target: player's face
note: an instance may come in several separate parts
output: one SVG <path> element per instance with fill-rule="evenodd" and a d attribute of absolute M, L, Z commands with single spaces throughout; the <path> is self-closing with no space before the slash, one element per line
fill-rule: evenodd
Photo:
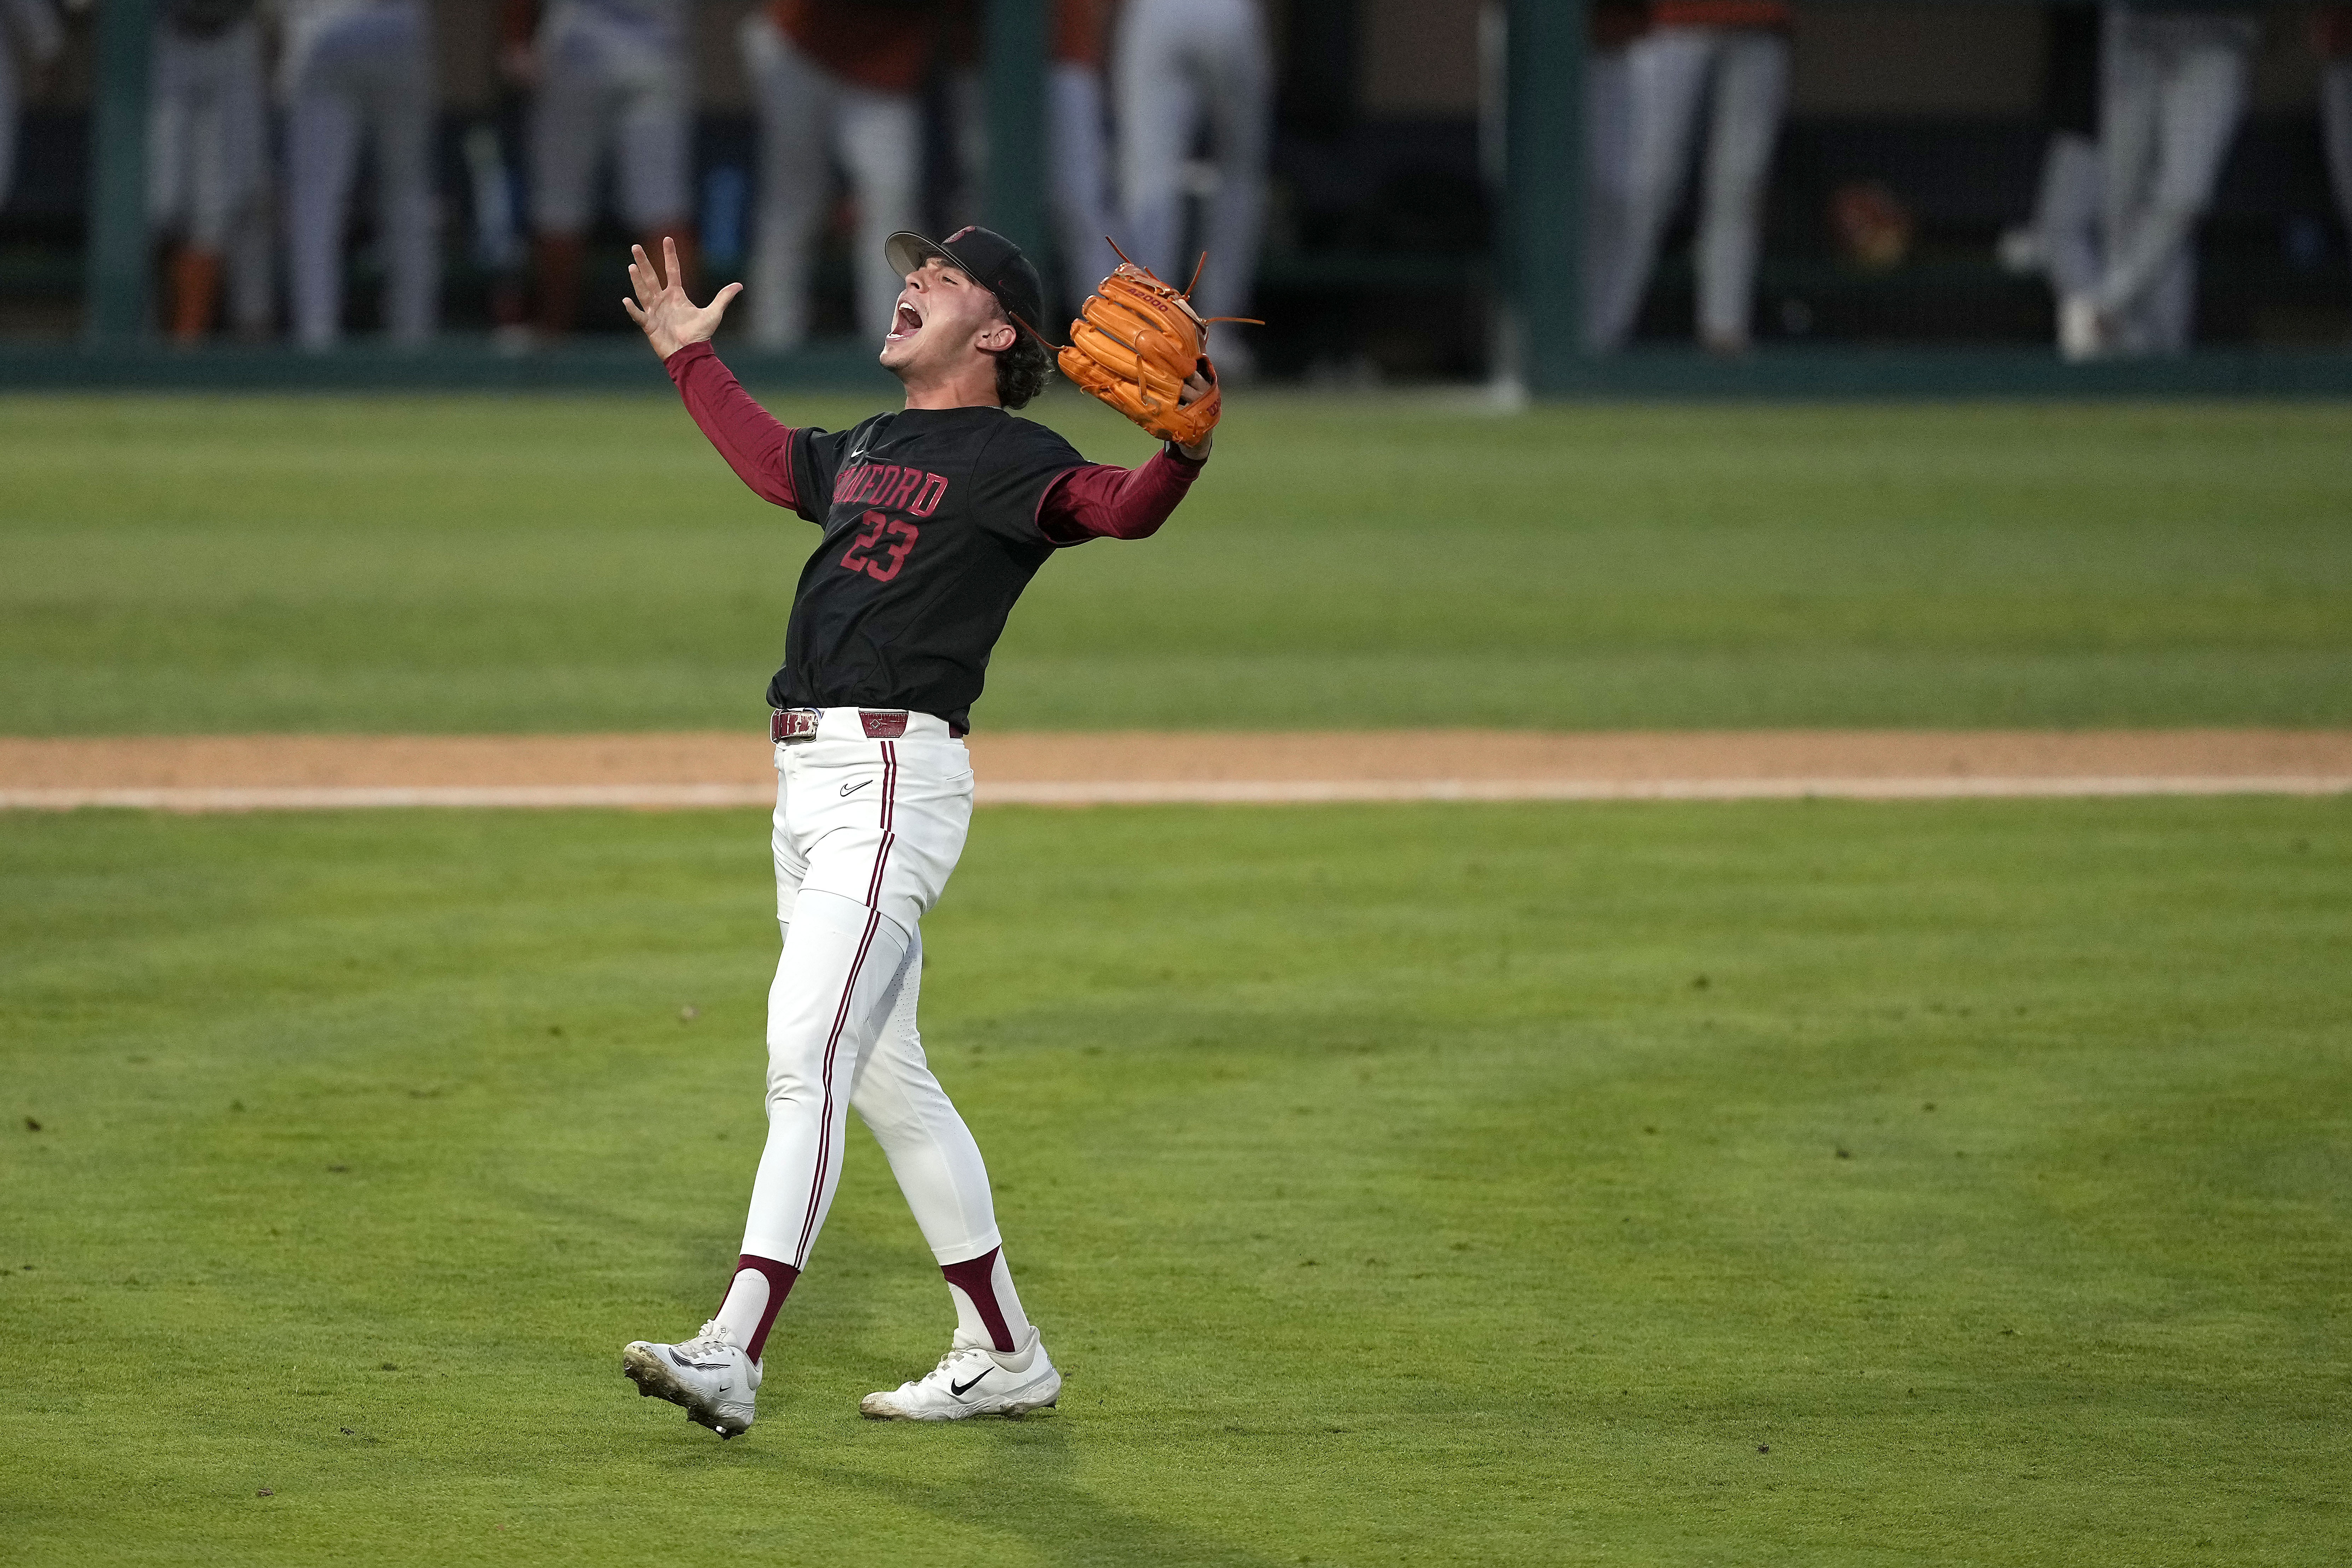
<path fill-rule="evenodd" d="M 934 256 L 919 269 L 908 273 L 880 357 L 882 364 L 904 378 L 910 374 L 951 373 L 1009 346 L 1013 330 L 992 292 Z"/>

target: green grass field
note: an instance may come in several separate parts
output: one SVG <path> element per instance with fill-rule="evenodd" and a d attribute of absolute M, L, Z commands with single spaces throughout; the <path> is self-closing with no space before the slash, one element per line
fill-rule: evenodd
<path fill-rule="evenodd" d="M 2352 800 L 2235 800 L 986 812 L 927 937 L 926 1037 L 989 1153 L 1022 1289 L 1070 1377 L 1057 1415 L 931 1431 L 859 1422 L 856 1397 L 928 1368 L 950 1331 L 944 1287 L 862 1132 L 813 1268 L 786 1310 L 754 1433 L 724 1447 L 618 1376 L 622 1342 L 691 1331 L 723 1285 L 760 1138 L 760 1016 L 775 932 L 758 814 L 0 815 L 1 1563 L 971 1561 L 992 1563 L 2339 1564 L 2351 1556 Z M 1057 560 L 1021 607 L 976 718 L 986 726 L 2352 724 L 2352 406 L 1582 407 L 1504 417 L 1431 402 L 1240 398 L 1212 473 L 1160 540 Z M 741 492 L 670 399 L 6 399 L 0 412 L 0 734 L 751 727 L 809 531 Z M 1091 456 L 1132 461 L 1141 440 L 1088 404 L 1046 407 Z M 782 403 L 793 418 L 838 424 L 858 409 Z"/>
<path fill-rule="evenodd" d="M 2352 405 L 1590 406 L 1502 416 L 1423 400 L 1346 403 L 1254 394 L 1237 398 L 1210 476 L 1168 530 L 1147 547 L 1093 545 L 1049 566 L 1017 613 L 975 719 L 988 727 L 1376 725 L 1438 721 L 1523 727 L 2352 723 Z M 488 731 L 754 725 L 811 530 L 741 489 L 666 391 L 641 398 L 12 398 L 0 409 L 0 733 L 280 731 Z M 1069 394 L 1040 408 L 1094 458 L 1136 461 L 1149 445 L 1106 410 Z M 785 417 L 839 426 L 871 406 L 780 398 Z"/>
<path fill-rule="evenodd" d="M 861 1423 L 855 1399 L 929 1365 L 952 1322 L 936 1272 L 862 1131 L 831 1224 L 772 1348 L 761 1426 L 725 1447 L 617 1375 L 623 1340 L 691 1329 L 723 1282 L 759 1138 L 759 1008 L 774 938 L 758 815 L 411 814 L 185 819 L 110 814 L 0 818 L 1 1295 L 12 1416 L 0 1426 L 0 1538 L 10 1563 L 975 1561 L 994 1563 L 2341 1563 L 2349 1545 L 2352 1158 L 2352 807 L 2340 801 L 987 812 L 929 934 L 928 1045 L 988 1148 L 1024 1291 L 1070 1373 L 1058 1415 L 934 1430 Z"/>

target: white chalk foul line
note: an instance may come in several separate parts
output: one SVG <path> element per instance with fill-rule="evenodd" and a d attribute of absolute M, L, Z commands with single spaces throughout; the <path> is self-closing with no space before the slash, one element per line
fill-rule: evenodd
<path fill-rule="evenodd" d="M 1558 779 L 1446 780 L 985 782 L 977 786 L 978 804 L 1071 806 L 1110 805 L 1256 805 L 1422 802 L 1601 801 L 1721 801 L 1813 798 L 1877 800 L 2257 795 L 2326 795 L 2352 793 L 2352 775 L 1936 776 L 1911 777 L 1777 777 L 1628 780 Z M 0 810 L 62 810 L 110 807 L 196 813 L 383 808 L 587 808 L 692 809 L 772 805 L 772 786 L 731 784 L 632 785 L 301 786 L 0 789 Z"/>

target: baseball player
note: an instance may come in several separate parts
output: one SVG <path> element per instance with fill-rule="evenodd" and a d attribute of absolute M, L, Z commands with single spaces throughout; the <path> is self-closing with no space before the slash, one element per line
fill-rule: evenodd
<path fill-rule="evenodd" d="M 341 337 L 342 310 L 342 237 L 363 134 L 373 144 L 378 237 L 388 261 L 387 328 L 395 343 L 418 344 L 436 330 L 440 279 L 431 159 L 435 86 L 426 7 L 420 0 L 281 0 L 284 22 L 278 85 L 287 109 L 287 217 L 295 338 L 304 349 L 327 349 Z"/>
<path fill-rule="evenodd" d="M 1056 0 L 1049 73 L 1049 142 L 1052 169 L 1051 192 L 1061 243 L 1062 279 L 1073 313 L 1081 309 L 1088 280 L 1108 273 L 1117 262 L 1107 238 L 1113 227 L 1108 207 L 1108 160 L 1104 84 L 1110 0 Z"/>
<path fill-rule="evenodd" d="M 1062 1381 L 1012 1281 L 980 1148 L 924 1059 L 917 1026 L 921 918 L 938 898 L 961 851 L 971 811 L 972 775 L 962 739 L 991 651 L 1018 595 L 1055 551 L 1096 538 L 1147 538 L 1171 515 L 1211 453 L 1209 426 L 1132 470 L 1088 463 L 1054 431 L 1012 416 L 1043 386 L 1050 363 L 1043 344 L 1015 323 L 1040 319 L 1043 288 L 1030 259 L 1001 235 L 968 227 L 938 243 L 907 232 L 889 237 L 887 256 L 904 279 L 879 359 L 905 384 L 905 406 L 838 432 L 785 427 L 752 402 L 709 345 L 740 283 L 697 308 L 682 288 L 675 247 L 659 270 L 638 250 L 626 309 L 647 334 L 698 426 L 752 491 L 820 526 L 820 542 L 799 575 L 782 668 L 769 688 L 779 792 L 772 832 L 783 946 L 768 1002 L 767 1140 L 753 1183 L 741 1251 L 717 1313 L 681 1343 L 630 1342 L 623 1367 L 643 1394 L 669 1399 L 725 1437 L 749 1429 L 775 1313 L 810 1258 L 835 1188 L 853 1106 L 879 1142 L 947 1283 L 957 1322 L 949 1351 L 931 1372 L 862 1401 L 867 1417 L 943 1421 L 1054 1405 Z M 1189 360 L 1181 403 L 1214 419 L 1217 393 L 1207 359 Z"/>
<path fill-rule="evenodd" d="M 2251 5 L 2223 0 L 2110 2 L 2104 17 L 2100 134 L 2104 192 L 2101 271 L 2090 289 L 2061 299 L 2059 324 L 2060 353 L 2070 360 L 2186 351 L 2193 328 L 2194 231 L 2211 197 L 2245 105 L 2251 58 L 2260 29 Z"/>
<path fill-rule="evenodd" d="M 1113 67 L 1120 125 L 1119 161 L 1124 226 L 1122 247 L 1134 261 L 1165 278 L 1183 277 L 1182 187 L 1185 162 L 1204 118 L 1215 155 L 1216 184 L 1206 217 L 1204 241 L 1208 258 L 1197 291 L 1204 315 L 1228 317 L 1246 309 L 1252 293 L 1262 226 L 1269 134 L 1271 69 L 1263 16 L 1255 0 L 1129 0 L 1118 32 Z M 1228 378 L 1245 377 L 1255 359 L 1241 339 L 1221 333 L 1218 345 Z"/>
<path fill-rule="evenodd" d="M 167 321 L 173 341 L 190 344 L 210 332 L 226 269 L 232 322 L 246 336 L 268 331 L 274 311 L 267 208 L 268 169 L 266 89 L 256 0 L 163 0 L 153 37 L 151 83 L 149 208 L 152 227 L 173 242 L 169 265 Z"/>
<path fill-rule="evenodd" d="M 50 65 L 63 50 L 63 31 L 50 0 L 7 0 L 0 11 L 0 209 L 5 207 L 13 182 L 20 110 L 20 74 Z"/>
<path fill-rule="evenodd" d="M 1597 346 L 1616 350 L 1631 337 L 1664 232 L 1678 203 L 1702 111 L 1709 118 L 1696 244 L 1698 339 L 1712 353 L 1738 355 L 1748 348 L 1765 182 L 1787 99 L 1791 11 L 1785 0 L 1660 0 L 1653 8 L 1654 29 L 1629 46 L 1628 61 L 1633 116 L 1624 249 L 1592 320 Z"/>
<path fill-rule="evenodd" d="M 1595 0 L 1589 9 L 1586 78 L 1586 147 L 1585 267 L 1586 329 L 1589 342 L 1601 342 L 1602 304 L 1616 299 L 1621 288 L 1614 280 L 1619 269 L 1629 264 L 1627 226 L 1633 195 L 1631 45 L 1649 29 L 1647 0 Z"/>
<path fill-rule="evenodd" d="M 1047 79 L 1047 145 L 1050 171 L 1049 193 L 1061 266 L 1060 280 L 1073 313 L 1082 309 L 1089 281 L 1118 265 L 1109 237 L 1114 227 L 1108 198 L 1109 155 L 1104 73 L 1112 10 L 1111 0 L 1055 0 L 1052 14 Z M 976 0 L 953 0 L 947 30 L 948 54 L 954 65 L 949 79 L 951 117 L 957 132 L 958 212 L 978 213 L 987 165 L 987 94 L 982 58 L 982 19 Z"/>
<path fill-rule="evenodd" d="M 2009 271 L 2045 275 L 2057 300 L 2088 292 L 2099 279 L 2103 176 L 2098 143 L 2099 11 L 2083 0 L 2046 6 L 2044 115 L 2050 128 L 2032 221 L 2000 237 L 1999 257 Z"/>
<path fill-rule="evenodd" d="M 553 339 L 570 332 L 577 319 L 584 235 L 592 221 L 595 177 L 609 150 L 617 164 L 619 205 L 626 223 L 641 236 L 673 235 L 692 270 L 694 242 L 688 215 L 690 133 L 685 0 L 508 0 L 503 16 L 504 62 L 509 77 L 535 89 L 529 129 L 532 220 L 541 334 Z"/>
<path fill-rule="evenodd" d="M 764 350 L 793 349 L 806 339 L 812 258 L 832 185 L 828 154 L 846 171 L 857 208 L 856 302 L 858 327 L 879 335 L 887 331 L 900 282 L 883 256 L 887 236 L 913 225 L 920 201 L 923 134 L 920 90 L 938 40 L 941 8 L 924 0 L 775 0 L 745 18 L 739 37 L 757 99 L 761 134 L 756 233 L 751 267 L 751 340 Z"/>

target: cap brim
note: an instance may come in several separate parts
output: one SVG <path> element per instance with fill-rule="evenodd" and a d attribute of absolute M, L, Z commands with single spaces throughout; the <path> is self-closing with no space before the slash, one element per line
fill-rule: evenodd
<path fill-rule="evenodd" d="M 896 274 L 900 277 L 919 269 L 927 260 L 934 257 L 976 278 L 971 268 L 943 245 L 911 231 L 897 231 L 885 241 L 885 257 Z"/>

